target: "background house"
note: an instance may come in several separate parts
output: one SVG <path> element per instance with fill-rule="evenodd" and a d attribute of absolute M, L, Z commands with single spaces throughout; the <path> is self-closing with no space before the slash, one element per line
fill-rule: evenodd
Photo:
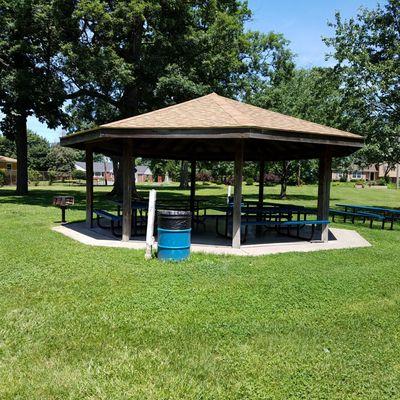
<path fill-rule="evenodd" d="M 114 180 L 113 163 L 111 162 L 94 162 L 93 165 L 93 171 L 94 175 L 93 177 L 95 181 L 103 180 L 107 179 L 107 182 L 113 182 Z M 84 162 L 75 162 L 75 169 L 77 170 L 86 172 L 86 163 Z"/>
<path fill-rule="evenodd" d="M 113 162 L 94 162 L 93 165 L 94 176 L 94 180 L 98 183 L 105 179 L 109 182 L 114 182 Z M 153 176 L 149 166 L 139 165 L 135 169 L 135 183 L 152 182 L 153 180 Z M 86 162 L 75 162 L 75 169 L 86 172 Z"/>
<path fill-rule="evenodd" d="M 387 164 L 383 164 L 379 165 L 371 165 L 363 168 L 355 165 L 351 167 L 347 173 L 340 171 L 332 171 L 332 179 L 337 181 L 346 179 L 345 180 L 349 181 L 354 180 L 375 181 L 385 177 L 385 173 L 387 169 Z M 387 175 L 394 184 L 397 178 L 397 169 L 400 168 L 400 163 L 395 168 L 390 170 Z"/>
<path fill-rule="evenodd" d="M 136 183 L 153 182 L 153 176 L 151 171 L 149 167 L 144 165 L 139 165 L 134 169 L 136 169 L 135 174 L 135 181 Z"/>
<path fill-rule="evenodd" d="M 0 156 L 0 169 L 4 170 L 6 174 L 6 184 L 11 185 L 12 185 L 16 184 L 17 168 L 17 159 L 12 158 L 4 156 Z"/>

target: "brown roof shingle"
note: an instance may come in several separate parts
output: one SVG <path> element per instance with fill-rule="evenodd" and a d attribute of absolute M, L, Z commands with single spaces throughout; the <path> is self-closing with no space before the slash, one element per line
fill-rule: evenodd
<path fill-rule="evenodd" d="M 271 111 L 227 98 L 212 93 L 208 95 L 175 105 L 151 112 L 102 125 L 105 128 L 153 129 L 170 128 L 187 129 L 192 128 L 215 128 L 244 127 L 293 132 L 298 132 L 352 138 L 361 138 L 351 133 Z"/>

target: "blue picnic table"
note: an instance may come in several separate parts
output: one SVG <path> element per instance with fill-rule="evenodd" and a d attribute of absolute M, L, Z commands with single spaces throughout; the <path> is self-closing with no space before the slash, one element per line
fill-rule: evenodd
<path fill-rule="evenodd" d="M 368 206 L 363 205 L 343 204 L 340 203 L 335 205 L 344 209 L 344 211 L 340 211 L 331 209 L 330 211 L 333 215 L 337 214 L 338 215 L 343 214 L 346 222 L 346 215 L 350 216 L 352 217 L 352 221 L 354 224 L 354 218 L 359 217 L 363 218 L 364 223 L 366 219 L 370 219 L 370 227 L 372 227 L 373 220 L 378 220 L 382 222 L 382 229 L 384 229 L 386 222 L 390 222 L 390 229 L 394 229 L 393 228 L 394 221 L 400 219 L 400 210 L 392 209 L 384 207 Z"/>

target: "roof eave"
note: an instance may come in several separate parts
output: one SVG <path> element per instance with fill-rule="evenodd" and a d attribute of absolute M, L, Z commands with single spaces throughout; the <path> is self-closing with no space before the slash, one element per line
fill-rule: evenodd
<path fill-rule="evenodd" d="M 247 139 L 270 140 L 284 141 L 289 140 L 314 143 L 337 145 L 343 145 L 355 147 L 362 147 L 364 143 L 364 138 L 358 135 L 322 134 L 318 133 L 284 130 L 275 130 L 257 127 L 229 127 L 207 128 L 156 128 L 152 129 L 146 128 L 113 128 L 100 126 L 93 129 L 83 131 L 70 135 L 61 138 L 60 142 L 62 146 L 73 147 L 81 147 L 83 145 L 99 141 L 100 138 L 109 139 L 144 139 L 148 138 L 194 139 Z"/>

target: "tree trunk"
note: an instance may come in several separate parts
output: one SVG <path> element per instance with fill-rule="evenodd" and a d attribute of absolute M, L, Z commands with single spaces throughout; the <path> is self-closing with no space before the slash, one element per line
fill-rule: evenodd
<path fill-rule="evenodd" d="M 180 184 L 179 189 L 188 189 L 189 187 L 189 165 L 188 161 L 186 161 L 182 160 L 181 164 L 180 175 Z"/>
<path fill-rule="evenodd" d="M 282 199 L 286 199 L 287 195 L 287 184 L 288 176 L 289 162 L 287 161 L 283 161 L 282 164 L 281 184 L 281 189 L 280 196 L 278 196 Z"/>
<path fill-rule="evenodd" d="M 111 192 L 110 193 L 111 196 L 116 196 L 114 197 L 122 198 L 123 191 L 123 187 L 122 170 L 121 165 L 122 165 L 120 157 L 111 157 L 111 160 L 113 164 L 114 182 L 113 188 Z"/>
<path fill-rule="evenodd" d="M 282 180 L 281 183 L 281 189 L 280 196 L 278 196 L 282 199 L 286 199 L 287 195 L 287 184 L 286 180 Z"/>
<path fill-rule="evenodd" d="M 301 161 L 298 161 L 297 177 L 297 186 L 301 186 Z"/>
<path fill-rule="evenodd" d="M 25 115 L 21 115 L 16 118 L 16 132 L 15 139 L 16 143 L 17 161 L 17 184 L 16 193 L 19 195 L 26 195 L 28 192 L 28 156 L 27 133 L 27 119 Z"/>
<path fill-rule="evenodd" d="M 120 157 L 110 157 L 113 164 L 114 178 L 114 183 L 112 191 L 110 192 L 110 196 L 114 196 L 122 199 L 123 191 L 123 184 L 122 165 L 122 161 Z M 132 186 L 132 197 L 133 199 L 137 198 L 141 198 L 137 191 L 136 186 L 135 179 L 133 179 Z M 135 168 L 135 159 L 134 158 L 133 164 Z"/>

